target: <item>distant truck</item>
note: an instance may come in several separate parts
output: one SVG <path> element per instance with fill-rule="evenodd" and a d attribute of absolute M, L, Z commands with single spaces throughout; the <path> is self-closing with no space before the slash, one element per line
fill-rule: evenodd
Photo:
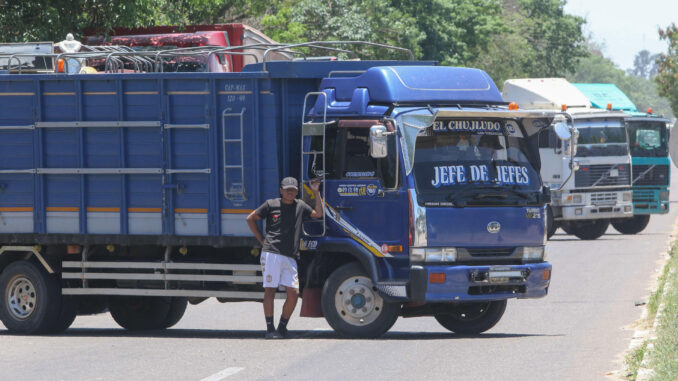
<path fill-rule="evenodd" d="M 58 332 L 66 329 L 77 315 L 109 310 L 116 322 L 128 330 L 165 329 L 179 322 L 187 306 L 214 296 L 223 302 L 263 300 L 263 292 L 257 245 L 244 217 L 268 198 L 278 197 L 281 177 L 299 177 L 304 198 L 309 180 L 321 178 L 325 211 L 323 219 L 305 221 L 299 270 L 302 299 L 302 316 L 324 317 L 339 334 L 354 337 L 376 337 L 389 330 L 398 317 L 432 316 L 446 329 L 460 333 L 481 333 L 493 327 L 503 315 L 509 298 L 543 298 L 548 292 L 552 267 L 545 259 L 546 206 L 551 197 L 539 174 L 538 134 L 553 124 L 557 112 L 509 109 L 489 76 L 481 70 L 435 66 L 432 62 L 400 61 L 265 61 L 245 66 L 240 73 L 43 74 L 37 75 L 0 74 L 0 254 L 0 319 L 12 333 Z M 560 122 L 552 128 L 568 140 L 573 128 Z M 314 42 L 318 47 L 335 43 Z"/>
<path fill-rule="evenodd" d="M 669 120 L 652 113 L 651 108 L 646 112 L 639 112 L 634 103 L 614 84 L 588 83 L 574 83 L 576 87 L 587 96 L 595 108 L 623 111 L 629 115 L 626 121 L 626 127 L 629 138 L 630 153 L 632 158 L 632 180 L 634 217 L 617 220 L 612 220 L 613 227 L 622 234 L 636 234 L 644 230 L 648 223 L 652 214 L 665 214 L 669 212 L 670 161 L 668 148 L 669 140 Z"/>
<path fill-rule="evenodd" d="M 548 236 L 553 235 L 558 227 L 584 240 L 597 239 L 605 233 L 611 221 L 630 220 L 633 215 L 631 184 L 631 162 L 625 125 L 626 113 L 592 108 L 588 98 L 563 78 L 544 78 L 540 79 L 511 79 L 504 82 L 503 95 L 505 100 L 515 102 L 522 108 L 554 110 L 566 110 L 572 117 L 579 134 L 575 159 L 576 163 L 574 179 L 559 191 L 554 191 L 549 209 Z M 548 130 L 539 137 L 539 148 L 542 159 L 541 176 L 552 189 L 560 188 L 564 180 L 571 171 L 569 167 L 570 150 L 563 146 L 552 131 Z"/>

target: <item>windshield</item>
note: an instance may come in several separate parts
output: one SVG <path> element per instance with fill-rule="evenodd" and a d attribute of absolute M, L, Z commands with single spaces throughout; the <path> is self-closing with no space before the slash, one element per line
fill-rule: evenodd
<path fill-rule="evenodd" d="M 592 125 L 576 125 L 579 131 L 578 146 L 576 156 L 580 157 L 595 156 L 622 156 L 628 154 L 626 131 L 622 125 L 602 126 L 594 124 Z"/>
<path fill-rule="evenodd" d="M 495 205 L 499 204 L 510 205 L 534 203 L 541 186 L 539 175 L 528 158 L 527 143 L 515 122 L 511 121 L 505 129 L 503 121 L 478 122 L 478 128 L 455 128 L 461 121 L 445 121 L 437 120 L 432 127 L 426 128 L 417 136 L 413 169 L 415 184 L 419 199 L 429 206 Z"/>
<path fill-rule="evenodd" d="M 629 144 L 632 156 L 645 157 L 663 157 L 668 155 L 666 124 L 661 121 L 629 121 L 628 126 Z"/>

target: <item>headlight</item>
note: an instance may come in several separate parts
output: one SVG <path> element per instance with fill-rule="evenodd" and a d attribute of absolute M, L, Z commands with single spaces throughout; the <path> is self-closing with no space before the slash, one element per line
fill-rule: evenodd
<path fill-rule="evenodd" d="M 632 199 L 632 192 L 627 192 L 623 193 L 623 201 L 631 201 Z"/>
<path fill-rule="evenodd" d="M 573 203 L 579 204 L 582 203 L 582 195 L 574 195 L 573 198 Z"/>
<path fill-rule="evenodd" d="M 446 247 L 442 248 L 438 247 L 430 248 L 420 248 L 414 247 L 410 249 L 410 261 L 413 262 L 452 262 L 456 261 L 457 253 L 456 248 L 450 247 Z"/>
<path fill-rule="evenodd" d="M 669 199 L 669 191 L 661 191 L 660 194 L 660 200 L 663 201 L 668 201 Z"/>
<path fill-rule="evenodd" d="M 545 250 L 544 246 L 538 246 L 534 247 L 523 247 L 523 254 L 522 258 L 523 262 L 539 262 L 544 260 L 545 256 Z"/>

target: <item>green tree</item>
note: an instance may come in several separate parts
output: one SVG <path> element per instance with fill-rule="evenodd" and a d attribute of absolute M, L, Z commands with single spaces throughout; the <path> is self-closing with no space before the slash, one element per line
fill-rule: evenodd
<path fill-rule="evenodd" d="M 589 54 L 582 28 L 585 22 L 583 18 L 564 13 L 565 0 L 505 0 L 502 5 L 504 22 L 507 28 L 503 32 L 492 37 L 485 52 L 471 63 L 485 69 L 500 87 L 506 79 L 524 77 L 561 77 L 574 70 L 579 60 Z"/>
<path fill-rule="evenodd" d="M 415 18 L 418 29 L 424 33 L 425 37 L 421 42 L 422 58 L 429 60 L 436 60 L 445 65 L 467 65 L 483 52 L 493 36 L 503 32 L 505 27 L 502 17 L 501 1 L 496 0 L 392 0 L 392 5 Z"/>
<path fill-rule="evenodd" d="M 262 21 L 263 31 L 273 39 L 282 42 L 300 42 L 326 40 L 360 40 L 394 45 L 412 49 L 416 57 L 420 55 L 419 43 L 424 35 L 417 29 L 414 18 L 392 7 L 388 0 L 303 0 L 299 1 L 285 0 L 272 6 Z M 383 51 L 378 49 L 363 49 L 364 58 L 383 58 Z M 386 57 L 394 58 L 393 54 Z"/>
<path fill-rule="evenodd" d="M 658 64 L 658 74 L 654 79 L 658 86 L 659 93 L 669 99 L 674 113 L 678 113 L 678 26 L 672 24 L 665 29 L 659 29 L 660 39 L 668 41 L 668 49 L 666 53 L 662 53 L 657 60 Z"/>
<path fill-rule="evenodd" d="M 598 47 L 594 45 L 591 48 L 591 53 L 588 57 L 581 59 L 574 73 L 568 75 L 567 78 L 570 82 L 593 83 L 612 83 L 618 86 L 632 101 L 641 112 L 651 107 L 655 114 L 667 116 L 669 118 L 673 118 L 673 114 L 668 100 L 659 95 L 657 85 L 647 78 L 638 77 L 631 75 L 620 69 L 609 59 L 603 56 Z"/>

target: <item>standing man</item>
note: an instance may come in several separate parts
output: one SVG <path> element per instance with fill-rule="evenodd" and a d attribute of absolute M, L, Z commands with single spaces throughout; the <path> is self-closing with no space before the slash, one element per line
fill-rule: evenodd
<path fill-rule="evenodd" d="M 262 250 L 260 260 L 264 279 L 263 286 L 265 290 L 263 306 L 267 327 L 266 339 L 272 339 L 285 337 L 287 333 L 287 324 L 295 308 L 299 294 L 299 285 L 297 265 L 296 261 L 299 257 L 299 244 L 303 219 L 308 217 L 319 218 L 323 216 L 323 202 L 319 190 L 319 181 L 313 180 L 310 185 L 315 198 L 315 205 L 314 209 L 302 200 L 296 198 L 299 190 L 297 180 L 292 177 L 286 177 L 281 182 L 280 188 L 281 198 L 267 200 L 247 217 L 248 226 L 262 246 Z M 279 286 L 285 287 L 287 296 L 277 330 L 274 326 L 273 320 L 275 292 Z M 256 223 L 262 219 L 266 219 L 266 235 L 264 239 Z"/>

